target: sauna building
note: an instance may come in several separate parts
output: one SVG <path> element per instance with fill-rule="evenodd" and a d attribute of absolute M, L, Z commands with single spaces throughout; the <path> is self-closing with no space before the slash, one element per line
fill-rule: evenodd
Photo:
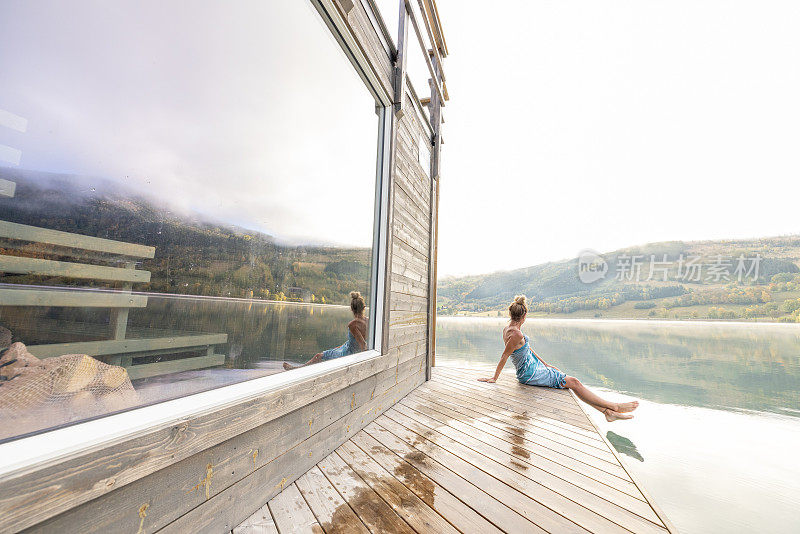
<path fill-rule="evenodd" d="M 568 392 L 520 387 L 509 375 L 493 385 L 476 382 L 477 370 L 434 367 L 437 217 L 448 93 L 446 33 L 435 0 L 345 0 L 157 2 L 0 3 L 0 360 L 0 532 L 110 533 L 199 532 L 668 532 L 672 527 Z"/>

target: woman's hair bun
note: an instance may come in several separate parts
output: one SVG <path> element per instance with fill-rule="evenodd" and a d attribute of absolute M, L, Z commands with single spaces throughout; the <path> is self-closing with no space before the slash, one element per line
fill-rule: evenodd
<path fill-rule="evenodd" d="M 354 314 L 360 314 L 365 308 L 365 303 L 362 297 L 360 292 L 356 291 L 352 291 L 350 294 L 351 300 L 350 307 Z"/>
<path fill-rule="evenodd" d="M 509 307 L 509 311 L 510 317 L 514 320 L 519 320 L 527 314 L 526 295 L 518 295 L 514 297 L 514 300 Z"/>

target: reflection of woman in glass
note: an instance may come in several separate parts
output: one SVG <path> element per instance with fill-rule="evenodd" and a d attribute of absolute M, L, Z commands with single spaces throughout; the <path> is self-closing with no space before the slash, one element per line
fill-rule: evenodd
<path fill-rule="evenodd" d="M 623 403 L 616 403 L 604 400 L 589 390 L 577 379 L 564 373 L 558 369 L 549 365 L 531 349 L 528 336 L 521 332 L 521 326 L 525 321 L 527 313 L 526 296 L 515 296 L 514 302 L 509 306 L 510 323 L 503 331 L 503 337 L 505 348 L 493 377 L 477 379 L 484 382 L 495 383 L 510 356 L 516 369 L 519 382 L 530 385 L 573 390 L 580 399 L 603 413 L 609 422 L 619 419 L 630 419 L 634 417 L 630 413 L 638 407 L 638 401 Z"/>
<path fill-rule="evenodd" d="M 367 349 L 366 337 L 367 327 L 367 321 L 364 315 L 365 303 L 363 298 L 359 292 L 354 291 L 350 293 L 351 301 L 350 306 L 354 319 L 348 323 L 348 338 L 346 342 L 340 346 L 332 349 L 329 349 L 317 354 L 304 364 L 300 365 L 294 365 L 284 362 L 283 367 L 288 370 L 341 357 L 363 351 Z"/>

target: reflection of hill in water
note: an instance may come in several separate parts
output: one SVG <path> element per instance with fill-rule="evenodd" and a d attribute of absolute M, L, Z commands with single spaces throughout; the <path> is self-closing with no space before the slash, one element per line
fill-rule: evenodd
<path fill-rule="evenodd" d="M 524 328 L 537 352 L 550 363 L 594 386 L 601 386 L 664 403 L 710 407 L 760 410 L 794 415 L 800 406 L 797 393 L 800 389 L 800 328 L 790 325 L 669 323 L 665 322 L 564 321 L 532 320 Z M 502 351 L 501 329 L 506 323 L 500 320 L 456 320 L 440 319 L 437 324 L 437 358 L 455 357 L 495 363 Z"/>
<path fill-rule="evenodd" d="M 128 326 L 132 337 L 156 337 L 169 334 L 212 333 L 227 333 L 228 343 L 218 346 L 215 352 L 227 355 L 226 366 L 230 368 L 251 369 L 260 361 L 275 360 L 305 361 L 319 351 L 341 345 L 347 338 L 347 323 L 353 318 L 350 309 L 338 306 L 312 306 L 289 303 L 278 303 L 187 298 L 171 298 L 150 296 L 147 308 L 131 309 Z M 67 342 L 107 337 L 108 325 L 107 310 L 85 308 L 51 308 L 23 307 L 3 310 L 2 323 L 14 332 L 14 340 L 30 345 Z"/>

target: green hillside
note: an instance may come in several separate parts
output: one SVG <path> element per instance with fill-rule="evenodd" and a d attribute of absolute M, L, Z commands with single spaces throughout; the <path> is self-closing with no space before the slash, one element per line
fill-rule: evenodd
<path fill-rule="evenodd" d="M 529 298 L 531 314 L 538 316 L 627 318 L 712 319 L 734 319 L 800 322 L 800 235 L 742 240 L 653 243 L 602 254 L 595 263 L 608 265 L 606 275 L 587 284 L 579 275 L 579 258 L 572 259 L 508 271 L 474 276 L 442 278 L 438 286 L 438 313 L 445 315 L 467 314 L 502 315 L 515 294 L 525 294 Z"/>
<path fill-rule="evenodd" d="M 0 198 L 0 220 L 156 247 L 155 258 L 143 260 L 140 267 L 152 273 L 151 282 L 136 285 L 135 290 L 162 293 L 348 304 L 350 291 L 356 290 L 368 296 L 371 250 L 367 248 L 347 248 L 328 246 L 282 244 L 269 235 L 203 217 L 199 214 L 175 213 L 166 203 L 144 197 L 120 184 L 102 180 L 14 169 L 0 168 L 0 176 L 18 184 L 14 198 Z M 47 285 L 102 285 L 102 282 L 0 273 L 0 283 Z M 54 251 L 40 245 L 0 240 L 0 254 L 53 258 Z M 79 259 L 91 263 L 99 259 L 88 256 Z M 77 257 L 64 256 L 63 261 L 76 261 Z"/>

